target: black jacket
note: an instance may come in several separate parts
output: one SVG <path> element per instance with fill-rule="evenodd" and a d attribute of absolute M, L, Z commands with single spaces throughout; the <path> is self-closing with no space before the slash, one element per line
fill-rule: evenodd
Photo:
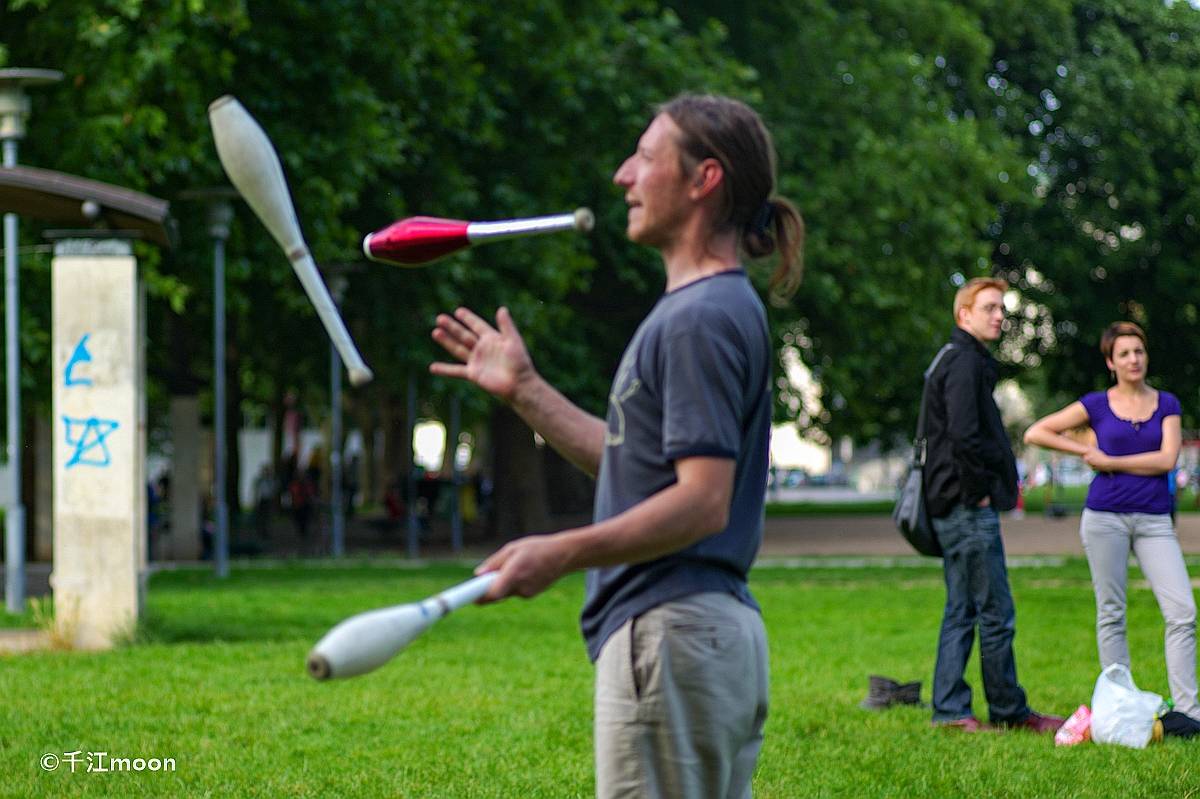
<path fill-rule="evenodd" d="M 982 343 L 966 331 L 956 327 L 951 335 L 952 346 L 929 377 L 925 402 L 927 453 L 924 474 L 925 497 L 930 514 L 935 517 L 945 516 L 959 503 L 975 506 L 986 497 L 990 497 L 992 506 L 998 511 L 1011 510 L 1017 501 L 1017 475 L 1015 459 L 993 395 L 998 373 L 996 361 Z"/>

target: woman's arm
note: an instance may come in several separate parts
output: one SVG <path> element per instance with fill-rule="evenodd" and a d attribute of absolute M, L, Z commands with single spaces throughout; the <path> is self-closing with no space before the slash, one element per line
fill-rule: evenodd
<path fill-rule="evenodd" d="M 1065 431 L 1073 429 L 1088 423 L 1089 419 L 1086 409 L 1081 402 L 1077 401 L 1056 412 L 1041 418 L 1028 428 L 1023 437 L 1023 442 L 1070 454 L 1082 456 L 1089 451 L 1089 447 L 1064 435 Z"/>
<path fill-rule="evenodd" d="M 1171 471 L 1176 465 L 1181 445 L 1181 417 L 1177 415 L 1164 417 L 1162 424 L 1162 442 L 1159 450 L 1124 456 L 1110 456 L 1097 449 L 1090 450 L 1083 455 L 1084 461 L 1090 466 L 1098 471 L 1126 473 L 1147 476 L 1154 476 Z"/>

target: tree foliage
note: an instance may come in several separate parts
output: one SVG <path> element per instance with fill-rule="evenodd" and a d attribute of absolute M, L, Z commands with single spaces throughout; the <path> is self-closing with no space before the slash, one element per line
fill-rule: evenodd
<path fill-rule="evenodd" d="M 715 27 L 688 33 L 674 14 L 644 0 L 624 0 L 580 9 L 555 0 L 506 0 L 500 8 L 465 2 L 348 3 L 331 0 L 283 0 L 279 3 L 37 0 L 0 8 L 0 29 L 8 62 L 62 69 L 68 80 L 35 96 L 35 118 L 22 160 L 147 192 L 173 201 L 183 246 L 170 253 L 141 252 L 152 297 L 150 363 L 156 396 L 209 384 L 211 357 L 211 253 L 202 204 L 180 200 L 181 191 L 225 183 L 205 117 L 208 103 L 223 93 L 234 93 L 267 130 L 282 160 L 303 229 L 320 264 L 352 264 L 343 312 L 378 380 L 350 397 L 350 405 L 379 421 L 379 410 L 403 405 L 408 380 L 417 379 L 425 411 L 436 413 L 448 386 L 427 376 L 427 363 L 437 355 L 427 337 L 435 314 L 465 303 L 490 316 L 501 303 L 511 306 L 545 375 L 586 406 L 600 410 L 618 346 L 661 285 L 661 267 L 624 241 L 620 193 L 609 180 L 657 103 L 682 88 L 732 90 L 750 75 L 718 50 Z M 290 389 L 318 419 L 326 400 L 329 345 L 286 261 L 249 210 L 241 205 L 227 250 L 228 324 L 235 407 L 258 419 L 279 415 Z M 594 206 L 601 222 L 592 238 L 553 237 L 520 241 L 458 255 L 426 270 L 364 264 L 360 251 L 362 234 L 410 214 L 489 220 L 567 211 L 581 205 Z M 48 300 L 39 319 L 36 303 L 29 308 L 30 331 L 47 330 Z M 481 419 L 487 402 L 468 391 L 467 418 Z M 44 353 L 27 348 L 29 372 L 45 368 Z M 384 412 L 385 427 L 404 415 Z"/>
<path fill-rule="evenodd" d="M 781 415 L 806 429 L 863 441 L 911 431 L 921 385 L 919 376 L 951 327 L 950 304 L 957 281 L 990 271 L 989 226 L 996 223 L 1000 204 L 1022 202 L 1016 178 L 1023 168 L 1015 145 L 991 119 L 974 113 L 972 85 L 990 61 L 991 45 L 970 9 L 943 1 L 831 3 L 815 0 L 780 7 L 752 6 L 741 11 L 721 2 L 702 4 L 699 15 L 719 14 L 730 24 L 733 52 L 758 69 L 761 104 L 780 153 L 780 190 L 799 204 L 809 223 L 806 278 L 791 308 L 773 311 L 783 369 L 798 355 L 821 388 L 819 404 L 805 399 L 780 375 Z"/>
<path fill-rule="evenodd" d="M 212 280 L 202 207 L 178 200 L 184 189 L 224 183 L 207 124 L 206 105 L 221 93 L 235 93 L 264 125 L 281 155 L 305 232 L 320 263 L 354 263 L 343 312 L 378 379 L 350 400 L 358 411 L 401 404 L 410 375 L 435 414 L 452 387 L 427 377 L 432 316 L 462 303 L 490 315 L 499 304 L 511 306 L 542 371 L 581 404 L 598 413 L 619 351 L 662 287 L 661 265 L 623 238 L 623 208 L 610 176 L 659 102 L 685 89 L 734 93 L 762 110 L 780 152 L 780 191 L 798 202 L 809 223 L 806 279 L 792 305 L 770 313 L 780 349 L 779 416 L 819 437 L 892 440 L 912 429 L 924 366 L 949 329 L 952 292 L 965 277 L 996 272 L 1010 278 L 1023 297 L 1002 352 L 1011 373 L 1045 385 L 1049 403 L 1104 382 L 1094 340 L 1105 322 L 1128 317 L 1148 327 L 1156 373 L 1187 402 L 1200 391 L 1200 374 L 1188 346 L 1200 298 L 1187 264 L 1197 247 L 1197 155 L 1200 150 L 1200 13 L 1191 4 L 1112 1 L 803 0 L 783 5 L 627 0 L 577 6 L 554 0 L 508 0 L 488 6 L 456 0 L 373 3 L 288 0 L 270 4 L 217 0 L 20 0 L 0 6 L 0 64 L 62 68 L 68 80 L 33 94 L 34 116 L 21 161 L 111 181 L 174 201 L 184 245 L 171 253 L 142 252 L 151 302 L 151 370 L 161 387 L 208 384 Z M 289 267 L 249 210 L 241 207 L 229 247 L 230 335 L 243 411 L 259 417 L 278 409 L 285 390 L 302 388 L 312 409 L 324 404 L 328 344 Z M 590 238 L 552 237 L 480 248 L 418 271 L 365 264 L 358 251 L 362 234 L 411 213 L 483 219 L 567 211 L 582 204 L 597 210 L 598 229 Z M 30 368 L 45 367 L 48 299 L 36 278 L 23 331 Z M 798 359 L 820 385 L 818 403 L 782 378 Z M 468 419 L 483 419 L 486 401 L 466 391 Z"/>
<path fill-rule="evenodd" d="M 1185 426 L 1195 427 L 1199 418 L 1200 374 L 1192 347 L 1200 303 L 1200 288 L 1193 276 L 1200 239 L 1200 12 L 1187 3 L 1126 3 L 1098 1 L 1040 5 L 1018 15 L 997 7 L 987 22 L 998 44 L 985 78 L 993 94 L 988 104 L 1004 112 L 1005 129 L 1025 154 L 1037 202 L 1006 210 L 1002 228 L 995 230 L 996 264 L 1020 285 L 1026 301 L 1010 342 L 1010 358 L 1041 373 L 1050 402 L 1057 404 L 1110 382 L 1097 346 L 1100 333 L 1111 322 L 1124 319 L 1138 322 L 1149 334 L 1152 372 L 1183 400 Z"/>

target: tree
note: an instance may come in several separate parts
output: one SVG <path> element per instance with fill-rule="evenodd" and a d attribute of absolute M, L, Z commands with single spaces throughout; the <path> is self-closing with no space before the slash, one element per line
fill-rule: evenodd
<path fill-rule="evenodd" d="M 100 2 L 31 0 L 0 9 L 0 27 L 9 59 L 61 68 L 69 78 L 38 106 L 38 142 L 29 149 L 30 161 L 175 199 L 183 188 L 224 183 L 204 114 L 211 99 L 232 90 L 262 123 L 279 151 L 304 231 L 319 263 L 354 261 L 362 234 L 413 212 L 477 219 L 539 214 L 586 204 L 596 207 L 602 227 L 592 239 L 546 238 L 458 256 L 425 271 L 374 267 L 352 278 L 343 312 L 378 380 L 350 398 L 357 417 L 369 424 L 390 424 L 392 441 L 403 442 L 405 391 L 410 375 L 417 379 L 426 412 L 436 413 L 449 387 L 426 376 L 426 365 L 435 354 L 427 338 L 434 313 L 467 303 L 489 314 L 501 302 L 513 308 L 547 377 L 592 408 L 601 408 L 608 378 L 638 309 L 648 306 L 660 280 L 653 261 L 631 249 L 617 232 L 620 207 L 608 178 L 648 117 L 651 105 L 684 86 L 725 88 L 747 75 L 717 51 L 714 29 L 692 35 L 653 2 L 626 0 L 581 10 L 555 0 L 508 0 L 501 10 L 460 1 L 348 6 L 332 0 L 247 5 L 237 2 Z M 315 409 L 325 400 L 326 338 L 285 260 L 247 209 L 239 206 L 227 262 L 231 397 L 257 418 L 281 414 L 286 391 L 303 389 L 301 403 Z M 211 316 L 210 248 L 199 212 L 177 204 L 184 246 L 171 254 L 142 252 L 154 331 L 169 329 L 191 346 L 150 347 L 150 376 L 174 385 L 207 384 L 211 359 L 205 317 Z M 466 423 L 486 418 L 486 400 L 468 393 Z M 502 469 L 497 479 L 538 479 Z M 403 473 L 407 463 L 394 453 L 387 458 Z"/>
<path fill-rule="evenodd" d="M 952 325 L 950 301 L 961 279 L 990 272 L 991 233 L 1002 205 L 1023 202 L 1017 183 L 1024 165 L 1013 144 L 991 117 L 975 113 L 972 86 L 989 64 L 991 45 L 971 8 L 941 1 L 832 3 L 814 0 L 783 6 L 746 6 L 719 1 L 678 5 L 693 26 L 713 15 L 729 26 L 732 53 L 758 70 L 759 106 L 774 133 L 779 154 L 780 190 L 800 204 L 809 226 L 805 280 L 790 308 L 771 311 L 780 357 L 778 416 L 821 438 L 893 439 L 913 431 L 921 386 L 920 375 Z M 814 407 L 785 379 L 787 363 L 799 358 L 820 386 L 820 405 Z"/>
<path fill-rule="evenodd" d="M 995 6 L 985 20 L 998 45 L 987 78 L 1009 134 L 1022 145 L 1037 202 L 1009 209 L 994 236 L 996 262 L 1019 284 L 1027 301 L 1017 322 L 1012 358 L 1038 369 L 1047 386 L 1045 410 L 1110 383 L 1097 348 L 1100 331 L 1112 321 L 1127 318 L 1143 326 L 1149 336 L 1153 370 L 1183 401 L 1185 427 L 1196 427 L 1200 373 L 1191 344 L 1200 298 L 1192 263 L 1200 245 L 1198 169 L 1200 145 L 1200 11 L 1188 3 L 1130 4 L 1099 1 L 1041 4 L 1014 10 Z"/>

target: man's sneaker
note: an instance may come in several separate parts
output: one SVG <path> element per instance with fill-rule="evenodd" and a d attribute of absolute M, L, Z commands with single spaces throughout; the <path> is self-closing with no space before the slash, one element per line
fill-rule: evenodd
<path fill-rule="evenodd" d="M 1024 729 L 1039 734 L 1054 734 L 1066 720 L 1062 717 L 1041 714 L 1032 711 L 1023 721 L 1007 725 L 1014 729 Z"/>
<path fill-rule="evenodd" d="M 966 733 L 976 733 L 988 731 L 988 728 L 972 716 L 962 718 L 950 721 L 936 721 L 932 722 L 933 728 Z"/>

